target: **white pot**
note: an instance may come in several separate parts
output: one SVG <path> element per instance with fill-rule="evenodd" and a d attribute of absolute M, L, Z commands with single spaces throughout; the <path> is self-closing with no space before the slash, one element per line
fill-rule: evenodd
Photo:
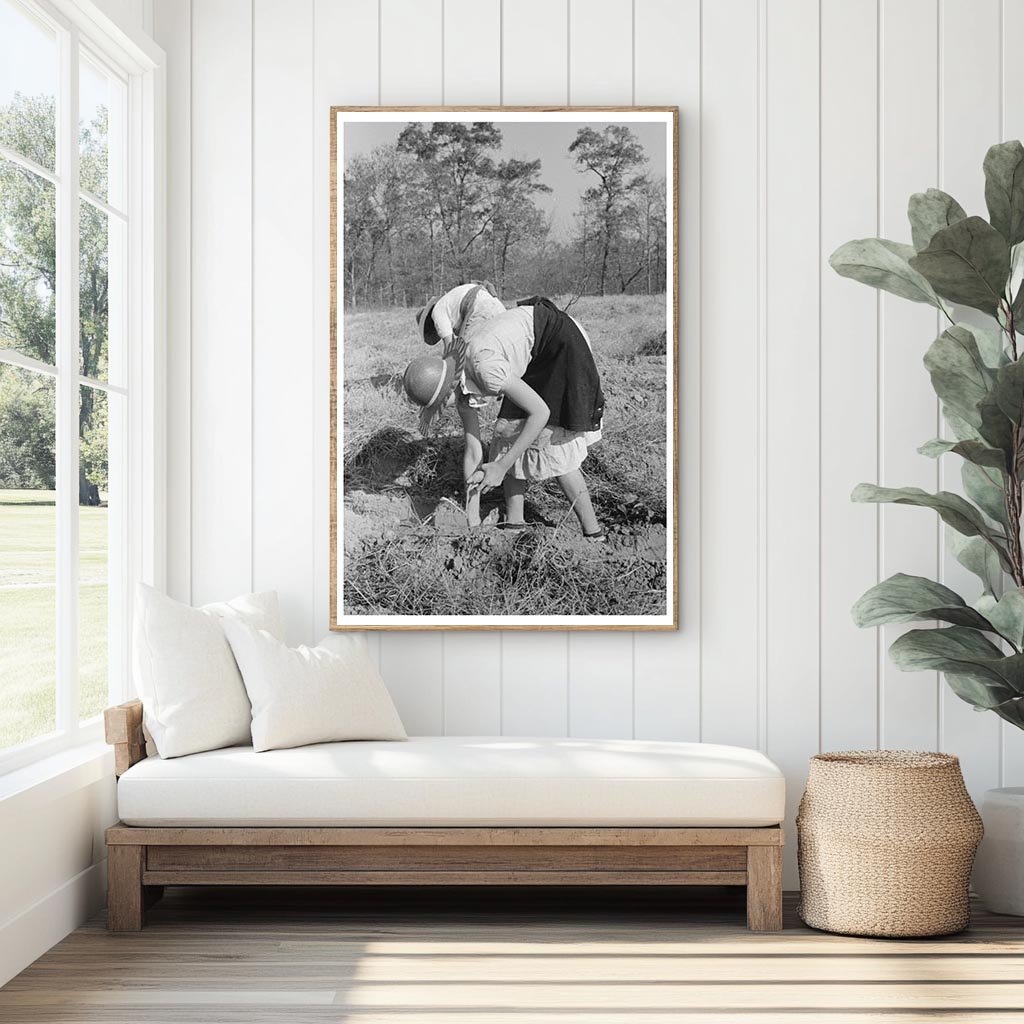
<path fill-rule="evenodd" d="M 987 910 L 996 913 L 1024 916 L 1024 787 L 991 789 L 984 794 L 980 807 L 985 829 L 985 834 L 978 851 L 973 874 L 973 886 Z"/>

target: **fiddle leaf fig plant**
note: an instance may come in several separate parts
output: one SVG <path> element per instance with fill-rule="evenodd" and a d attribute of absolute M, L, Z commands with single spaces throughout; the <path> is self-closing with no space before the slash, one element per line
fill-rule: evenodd
<path fill-rule="evenodd" d="M 869 589 L 853 606 L 853 619 L 861 628 L 908 622 L 939 623 L 935 628 L 913 628 L 893 642 L 888 654 L 901 670 L 940 670 L 956 695 L 979 710 L 989 710 L 1024 730 L 1024 560 L 1021 531 L 1024 496 L 1024 355 L 1019 349 L 1018 330 L 1024 334 L 1024 145 L 1015 140 L 990 147 L 983 164 L 988 219 L 969 215 L 953 197 L 935 188 L 911 196 L 908 208 L 912 245 L 881 239 L 855 239 L 838 248 L 829 261 L 836 273 L 909 300 L 935 306 L 948 323 L 923 356 L 946 426 L 945 437 L 928 440 L 917 450 L 928 458 L 958 457 L 964 493 L 858 484 L 851 497 L 856 502 L 911 505 L 934 510 L 950 528 L 955 559 L 980 580 L 981 596 L 972 603 L 938 581 L 899 573 Z M 989 327 L 957 320 L 956 307 L 967 307 L 992 319 Z"/>

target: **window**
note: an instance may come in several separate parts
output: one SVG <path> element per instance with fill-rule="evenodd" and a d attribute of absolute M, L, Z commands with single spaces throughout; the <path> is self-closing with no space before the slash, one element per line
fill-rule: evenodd
<path fill-rule="evenodd" d="M 158 263 L 153 235 L 154 207 L 153 61 L 117 49 L 124 41 L 108 39 L 94 18 L 76 22 L 37 0 L 0 0 L 0 769 L 7 769 L 98 735 L 102 708 L 128 694 L 130 581 L 152 572 L 154 531 L 145 525 L 146 508 L 152 520 L 154 472 L 143 441 L 154 437 L 152 372 L 154 328 L 153 283 Z"/>

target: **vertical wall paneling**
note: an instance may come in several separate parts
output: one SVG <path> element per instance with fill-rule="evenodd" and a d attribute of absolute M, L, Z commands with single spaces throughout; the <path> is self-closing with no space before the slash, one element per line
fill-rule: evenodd
<path fill-rule="evenodd" d="M 381 8 L 380 70 L 381 78 L 381 103 L 385 105 L 409 104 L 428 105 L 441 102 L 444 58 L 442 25 L 444 8 L 442 0 L 420 0 L 416 4 L 403 0 L 380 0 Z"/>
<path fill-rule="evenodd" d="M 1024 105 L 1020 102 L 1024 93 L 1024 62 L 1020 61 L 1019 42 L 1024 36 L 1024 6 L 1014 0 L 1004 0 L 1001 12 L 1001 29 L 999 69 L 1002 77 L 999 104 L 1000 120 L 999 139 L 1024 139 Z M 1001 723 L 1002 751 L 1002 784 L 1009 786 L 1024 786 L 1024 732 L 1007 723 Z M 993 56 L 990 49 L 989 60 Z"/>
<path fill-rule="evenodd" d="M 758 155 L 759 12 L 756 0 L 729 0 L 703 4 L 701 114 L 701 393 L 702 397 L 701 458 L 702 589 L 701 594 L 701 735 L 705 741 L 757 746 L 761 741 L 758 724 L 760 670 L 758 663 L 758 524 L 761 497 L 758 492 L 758 325 L 760 189 Z M 688 469 L 683 476 L 684 489 L 692 479 Z"/>
<path fill-rule="evenodd" d="M 443 639 L 444 722 L 442 731 L 448 735 L 494 735 L 502 733 L 501 699 L 502 683 L 502 668 L 501 633 L 464 633 L 447 635 Z"/>
<path fill-rule="evenodd" d="M 502 0 L 502 102 L 508 105 L 564 105 L 567 101 L 568 65 L 567 0 Z"/>
<path fill-rule="evenodd" d="M 568 63 L 568 25 L 567 0 L 505 0 L 502 4 L 502 100 L 507 105 L 563 105 L 567 103 Z M 568 728 L 568 639 L 567 634 L 550 632 L 538 634 L 508 633 L 503 636 L 501 681 L 502 727 L 507 735 L 565 735 Z"/>
<path fill-rule="evenodd" d="M 445 734 L 444 711 L 444 637 L 439 631 L 383 637 L 380 647 L 380 666 L 382 675 L 408 732 L 417 735 L 441 735 Z"/>
<path fill-rule="evenodd" d="M 803 787 L 808 757 L 819 751 L 819 636 L 812 610 L 819 607 L 820 456 L 819 297 L 821 262 L 819 247 L 819 0 L 792 0 L 767 6 L 765 87 L 766 141 L 766 188 L 771 197 L 765 222 L 766 292 L 765 430 L 767 455 L 766 492 L 766 672 L 765 676 L 766 750 L 787 775 L 789 813 L 794 815 Z M 795 844 L 789 844 L 785 853 L 791 868 L 795 866 Z"/>
<path fill-rule="evenodd" d="M 577 105 L 604 104 L 628 105 L 632 102 L 633 58 L 633 12 L 631 0 L 590 0 L 586 3 L 570 3 L 570 102 Z M 569 634 L 569 659 L 570 733 L 582 736 L 604 735 L 630 737 L 633 730 L 633 636 L 620 632 L 603 635 Z"/>
<path fill-rule="evenodd" d="M 167 134 L 171 144 L 166 147 L 167 244 L 166 261 L 167 273 L 166 390 L 167 428 L 166 543 L 167 561 L 166 574 L 168 593 L 174 598 L 188 603 L 191 599 L 190 531 L 193 507 L 191 489 L 191 390 L 190 386 L 191 346 L 191 122 L 191 4 L 172 0 L 157 0 L 153 8 L 154 34 L 168 56 L 166 71 Z"/>
<path fill-rule="evenodd" d="M 443 74 L 444 102 L 449 105 L 497 105 L 501 103 L 501 0 L 444 0 L 444 51 Z"/>
<path fill-rule="evenodd" d="M 400 0 L 380 0 L 380 103 L 385 104 L 440 104 L 443 96 L 444 58 L 443 1 L 433 0 L 412 4 Z M 380 639 L 382 671 L 410 732 L 436 734 L 444 731 L 444 635 L 437 632 L 417 634 L 383 634 Z"/>
<path fill-rule="evenodd" d="M 940 6 L 940 96 L 939 113 L 940 147 L 939 186 L 957 198 L 970 213 L 985 213 L 982 161 L 986 150 L 1000 135 L 999 99 L 1000 95 L 999 61 L 994 59 L 1000 28 L 1000 0 L 943 0 Z M 943 684 L 940 690 L 942 706 L 941 749 L 958 753 L 973 796 L 1000 783 L 1000 720 L 994 715 L 980 715 Z M 981 592 L 976 579 L 955 560 L 944 537 L 940 548 L 942 581 L 971 601 Z M 946 456 L 939 461 L 940 488 L 962 493 L 959 458 Z M 957 310 L 956 318 L 994 325 L 991 320 L 971 310 Z M 922 352 L 928 338 L 914 346 Z M 962 75 L 964 66 L 972 67 L 971 75 Z M 922 369 L 918 378 L 924 386 L 926 378 Z M 939 526 L 944 535 L 949 529 Z"/>
<path fill-rule="evenodd" d="M 532 633 L 517 632 L 504 634 L 502 641 L 502 731 L 506 735 L 568 736 L 568 708 L 567 673 L 568 651 L 566 634 L 554 632 Z"/>
<path fill-rule="evenodd" d="M 311 599 L 314 617 L 314 639 L 323 635 L 331 619 L 329 604 L 329 348 L 329 109 L 335 105 L 370 105 L 379 102 L 379 9 L 377 0 L 349 0 L 343 6 L 330 0 L 314 0 L 314 33 L 311 42 L 314 77 L 313 245 L 308 266 L 313 278 L 314 312 L 313 378 L 310 383 L 310 397 L 314 413 L 313 434 L 310 443 L 314 461 L 313 503 L 314 565 Z M 367 638 L 372 655 L 379 660 L 380 635 L 372 632 Z"/>
<path fill-rule="evenodd" d="M 314 572 L 314 494 L 313 411 L 310 394 L 315 348 L 321 344 L 314 331 L 314 282 L 309 270 L 314 228 L 313 163 L 313 66 L 311 58 L 314 1 L 253 0 L 253 163 L 252 168 L 253 320 L 252 329 L 253 445 L 258 456 L 253 465 L 253 587 L 278 590 L 287 639 L 292 643 L 309 642 L 315 634 L 309 591 Z"/>
<path fill-rule="evenodd" d="M 701 429 L 700 382 L 700 24 L 700 0 L 638 0 L 635 6 L 635 102 L 640 105 L 677 105 L 680 109 L 679 183 L 677 216 L 679 225 L 679 392 L 678 447 L 680 463 L 689 470 L 681 488 L 677 520 L 679 534 L 680 632 L 671 633 L 636 633 L 634 657 L 634 725 L 637 738 L 698 740 L 700 724 L 700 445 Z"/>
<path fill-rule="evenodd" d="M 633 77 L 633 6 L 631 0 L 569 0 L 569 102 L 574 105 L 629 105 L 632 101 Z"/>
<path fill-rule="evenodd" d="M 192 224 L 191 473 L 191 592 L 195 603 L 227 599 L 252 587 L 252 205 L 251 172 L 252 25 L 250 5 L 226 0 L 206 0 L 192 5 L 191 143 L 192 149 Z"/>
<path fill-rule="evenodd" d="M 501 82 L 500 0 L 444 0 L 444 100 L 446 104 L 483 104 L 500 102 Z M 501 635 L 496 632 L 450 633 L 444 637 L 444 714 L 446 731 L 455 734 L 489 734 L 501 731 Z"/>
<path fill-rule="evenodd" d="M 821 556 L 820 631 L 821 681 L 821 747 L 826 750 L 874 748 L 878 738 L 878 631 L 856 629 L 849 610 L 859 595 L 877 582 L 878 512 L 850 502 L 850 493 L 857 482 L 876 482 L 878 473 L 877 373 L 878 299 L 875 293 L 830 271 L 827 257 L 846 240 L 877 234 L 877 106 L 878 0 L 823 0 L 821 11 L 821 394 L 822 398 L 820 475 Z"/>
<path fill-rule="evenodd" d="M 633 734 L 633 693 L 632 634 L 617 633 L 570 633 L 568 649 L 569 692 L 568 731 L 571 736 L 631 738 Z"/>
<path fill-rule="evenodd" d="M 906 241 L 910 236 L 906 213 L 908 196 L 935 183 L 938 170 L 938 0 L 881 0 L 880 130 L 881 146 L 880 179 L 881 236 Z M 920 360 L 937 331 L 938 317 L 932 308 L 885 295 L 881 297 L 881 484 L 888 486 L 918 486 L 932 493 L 938 481 L 935 463 L 918 455 L 916 448 L 936 433 L 938 422 L 937 403 Z M 938 681 L 935 673 L 903 673 L 883 654 L 881 658 L 882 745 L 889 748 L 936 749 L 938 742 Z M 935 515 L 925 510 L 899 506 L 881 506 L 881 578 L 900 572 L 937 578 L 939 535 Z M 884 648 L 905 630 L 895 626 L 882 629 Z M 864 522 L 869 528 L 874 512 L 870 506 L 860 506 Z"/>

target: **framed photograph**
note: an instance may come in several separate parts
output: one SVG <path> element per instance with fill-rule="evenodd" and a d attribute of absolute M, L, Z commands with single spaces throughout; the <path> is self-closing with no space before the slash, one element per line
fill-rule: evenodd
<path fill-rule="evenodd" d="M 331 589 L 332 629 L 676 629 L 678 624 L 677 453 L 677 108 L 359 108 L 331 109 Z"/>

